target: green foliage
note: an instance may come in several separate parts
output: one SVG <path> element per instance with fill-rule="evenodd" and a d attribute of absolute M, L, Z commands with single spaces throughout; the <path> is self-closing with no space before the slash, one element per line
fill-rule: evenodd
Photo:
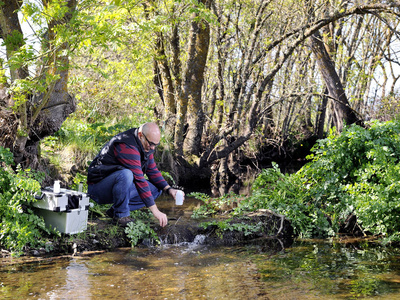
<path fill-rule="evenodd" d="M 86 169 L 91 160 L 108 140 L 113 136 L 132 127 L 133 127 L 133 122 L 127 118 L 125 121 L 115 124 L 111 121 L 91 124 L 84 121 L 71 118 L 68 118 L 62 125 L 59 131 L 56 132 L 54 136 L 47 137 L 43 140 L 41 145 L 43 150 L 42 152 L 48 157 L 53 164 L 60 165 L 67 162 L 78 166 L 79 170 Z M 80 180 L 84 178 L 82 178 L 74 180 Z M 60 157 L 62 158 L 60 162 Z M 75 183 L 76 185 L 79 181 Z"/>
<path fill-rule="evenodd" d="M 102 204 L 98 204 L 98 203 L 92 200 L 90 200 L 93 205 L 90 206 L 89 210 L 90 212 L 100 216 L 102 217 L 106 217 L 106 212 L 112 205 L 113 204 L 106 205 Z"/>
<path fill-rule="evenodd" d="M 213 215 L 217 212 L 213 203 L 213 199 L 209 196 L 205 194 L 195 192 L 197 193 L 192 193 L 187 196 L 193 197 L 200 200 L 204 202 L 204 204 L 199 207 L 194 209 L 192 216 L 192 218 L 199 218 L 204 217 L 209 215 Z"/>
<path fill-rule="evenodd" d="M 260 222 L 256 224 L 248 224 L 244 222 L 237 222 L 239 223 L 234 222 L 230 219 L 226 220 L 222 220 L 218 221 L 214 220 L 210 222 L 204 222 L 200 224 L 201 227 L 205 229 L 209 227 L 210 226 L 215 226 L 216 228 L 216 234 L 221 238 L 223 237 L 223 233 L 227 231 L 234 231 L 243 232 L 245 236 L 260 232 L 262 229 L 262 225 L 264 225 Z"/>
<path fill-rule="evenodd" d="M 274 211 L 289 218 L 297 233 L 307 237 L 315 235 L 322 235 L 327 232 L 331 233 L 329 224 L 324 216 L 324 212 L 310 200 L 309 196 L 302 180 L 297 174 L 287 175 L 282 174 L 277 164 L 273 162 L 273 167 L 269 169 L 264 169 L 254 182 L 252 188 L 252 196 L 239 203 L 239 207 L 235 210 L 235 214 L 240 214 L 247 211 L 253 211 L 259 209 L 269 209 Z"/>
<path fill-rule="evenodd" d="M 67 42 L 70 44 L 69 31 L 71 27 L 65 24 L 65 17 L 69 10 L 65 1 L 56 0 L 45 4 L 33 3 L 22 2 L 18 14 L 21 20 L 23 32 L 14 29 L 9 35 L 3 37 L 3 44 L 7 49 L 7 58 L 2 66 L 9 71 L 5 73 L 9 77 L 10 89 L 9 93 L 13 95 L 14 104 L 13 109 L 26 115 L 28 106 L 33 110 L 40 105 L 40 101 L 34 105 L 28 99 L 27 95 L 35 95 L 46 92 L 48 87 L 61 77 L 53 72 L 49 72 L 49 68 L 57 67 L 63 62 L 53 59 L 60 55 L 61 51 L 67 51 L 61 45 Z M 26 77 L 14 76 L 10 75 L 20 69 L 31 70 L 39 70 L 34 76 L 33 73 Z M 27 38 L 25 35 L 25 22 L 29 22 L 29 27 L 35 32 Z M 54 39 L 50 39 L 48 35 L 49 26 L 57 20 L 58 24 L 51 29 L 54 34 Z M 42 41 L 43 48 L 38 47 Z M 51 63 L 47 62 L 50 57 Z"/>
<path fill-rule="evenodd" d="M 10 167 L 10 166 L 14 165 L 14 162 L 12 153 L 11 153 L 9 148 L 6 148 L 0 147 L 0 162 L 2 166 L 3 164 L 4 169 L 0 169 L 0 171 L 4 171 L 5 169 Z"/>
<path fill-rule="evenodd" d="M 163 171 L 161 171 L 161 173 L 165 180 L 166 179 L 170 184 L 170 185 L 174 185 L 176 184 L 175 181 L 169 172 Z"/>
<path fill-rule="evenodd" d="M 232 194 L 228 194 L 217 198 L 212 198 L 208 195 L 203 193 L 194 192 L 187 196 L 193 197 L 200 200 L 205 203 L 199 207 L 194 209 L 192 216 L 192 218 L 200 218 L 204 217 L 211 216 L 222 210 L 226 205 L 230 205 L 234 201 L 236 201 L 236 195 Z"/>
<path fill-rule="evenodd" d="M 87 193 L 88 188 L 87 183 L 87 176 L 83 175 L 79 173 L 77 173 L 75 177 L 73 179 L 73 183 L 70 188 L 77 191 L 79 190 L 79 186 L 82 185 L 82 192 Z"/>
<path fill-rule="evenodd" d="M 365 231 L 376 235 L 381 234 L 391 240 L 400 240 L 399 232 L 400 228 L 399 216 L 400 212 L 400 122 L 372 122 L 367 129 L 355 125 L 348 127 L 339 135 L 332 134 L 326 139 L 320 140 L 312 150 L 313 154 L 308 157 L 311 161 L 295 174 L 285 175 L 280 172 L 276 164 L 271 169 L 263 170 L 256 180 L 253 185 L 253 195 L 248 199 L 240 203 L 237 213 L 260 208 L 267 208 L 287 216 L 292 222 L 297 232 L 304 236 L 319 236 L 333 235 L 338 232 L 340 226 L 351 213 L 357 215 L 358 223 Z"/>
<path fill-rule="evenodd" d="M 343 213 L 346 207 L 353 210 L 364 230 L 376 234 L 382 234 L 386 236 L 398 236 L 400 225 L 398 218 L 400 211 L 400 194 L 399 183 L 400 175 L 399 171 L 400 147 L 400 122 L 388 122 L 384 123 L 372 122 L 369 129 L 364 129 L 358 126 L 351 126 L 339 136 L 329 138 L 320 142 L 319 146 L 315 148 L 314 153 L 310 158 L 314 161 L 309 167 L 303 168 L 302 172 L 318 196 L 317 200 L 321 201 L 322 194 L 328 199 L 334 213 Z M 324 185 L 312 184 L 319 181 Z"/>
<path fill-rule="evenodd" d="M 149 217 L 149 214 L 145 212 L 138 210 L 140 211 L 134 211 L 130 214 L 135 218 L 135 222 L 128 223 L 128 225 L 125 229 L 125 232 L 130 241 L 132 247 L 136 246 L 141 239 L 149 238 L 159 243 L 158 237 L 154 230 L 150 226 L 148 221 Z"/>
<path fill-rule="evenodd" d="M 28 246 L 33 247 L 40 247 L 45 246 L 45 241 L 42 234 L 51 233 L 46 228 L 43 219 L 34 214 L 32 210 L 29 206 L 29 203 L 36 201 L 34 194 L 40 191 L 40 184 L 38 180 L 43 179 L 43 174 L 36 173 L 30 170 L 23 170 L 17 166 L 15 172 L 11 167 L 13 159 L 9 149 L 0 148 L 0 163 L 1 167 L 0 172 L 0 242 L 2 246 L 10 250 L 17 255 L 21 254 Z"/>
<path fill-rule="evenodd" d="M 92 123 L 92 124 L 72 119 L 68 119 L 63 124 L 59 131 L 57 131 L 55 135 L 63 145 L 70 144 L 75 144 L 79 149 L 94 150 L 94 153 L 111 138 L 118 133 L 129 129 L 133 127 L 133 123 L 131 120 L 127 120 L 114 124 L 112 122 L 104 123 L 106 122 Z"/>
<path fill-rule="evenodd" d="M 106 118 L 118 118 L 122 115 L 133 114 L 135 118 L 140 119 L 152 114 L 152 110 L 159 99 L 157 92 L 152 87 L 153 72 L 152 67 L 154 40 L 154 26 L 148 27 L 149 20 L 143 16 L 143 7 L 135 5 L 129 1 L 122 1 L 118 3 L 99 3 L 91 0 L 81 2 L 78 18 L 81 23 L 70 37 L 76 41 L 77 46 L 75 56 L 71 60 L 73 64 L 70 80 L 70 91 L 77 95 L 79 101 L 78 106 L 79 115 L 93 122 L 97 122 Z"/>

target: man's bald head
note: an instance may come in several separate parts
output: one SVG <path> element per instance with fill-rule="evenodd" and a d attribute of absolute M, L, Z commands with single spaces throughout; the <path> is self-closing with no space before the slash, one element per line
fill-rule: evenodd
<path fill-rule="evenodd" d="M 139 135 L 142 139 L 142 136 L 147 143 L 144 143 L 143 139 L 141 143 L 145 146 L 145 150 L 148 151 L 152 148 L 157 146 L 160 142 L 161 134 L 160 130 L 157 124 L 153 122 L 149 122 L 144 124 L 139 127 Z"/>
<path fill-rule="evenodd" d="M 158 126 L 155 122 L 149 122 L 142 125 L 142 131 L 146 136 L 149 135 L 156 135 L 160 136 L 160 130 Z"/>

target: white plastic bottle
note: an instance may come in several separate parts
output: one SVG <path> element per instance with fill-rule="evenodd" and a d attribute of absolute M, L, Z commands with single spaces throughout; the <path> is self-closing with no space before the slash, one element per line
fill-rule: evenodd
<path fill-rule="evenodd" d="M 176 194 L 175 201 L 176 199 L 176 205 L 183 205 L 183 201 L 184 195 L 183 191 L 179 190 L 178 190 Z"/>
<path fill-rule="evenodd" d="M 54 184 L 53 191 L 55 193 L 60 193 L 60 181 L 56 180 L 55 182 L 54 180 Z"/>

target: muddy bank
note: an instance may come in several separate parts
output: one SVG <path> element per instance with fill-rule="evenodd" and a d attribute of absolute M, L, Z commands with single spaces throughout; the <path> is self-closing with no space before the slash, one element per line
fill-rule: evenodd
<path fill-rule="evenodd" d="M 232 219 L 228 223 L 232 228 L 224 230 L 217 225 L 223 218 L 216 217 L 215 219 L 201 220 L 187 220 L 183 218 L 174 219 L 176 218 L 169 219 L 169 225 L 163 228 L 153 223 L 151 227 L 154 229 L 158 236 L 161 244 L 198 243 L 210 245 L 239 245 L 253 243 L 277 246 L 279 249 L 290 246 L 293 241 L 293 229 L 287 219 L 276 215 L 266 211 L 261 211 L 244 217 Z M 89 251 L 110 250 L 120 247 L 130 247 L 130 242 L 123 229 L 112 225 L 110 219 L 99 218 L 90 222 L 88 231 L 83 238 L 77 236 L 68 240 L 66 244 L 62 245 L 64 252 L 73 253 L 80 253 Z M 136 246 L 141 247 L 155 245 L 148 240 L 143 240 Z M 202 225 L 204 221 L 216 223 L 206 226 Z M 247 225 L 252 232 L 245 228 L 242 228 Z M 236 225 L 238 229 L 234 229 Z"/>
<path fill-rule="evenodd" d="M 199 242 L 210 245 L 237 245 L 251 243 L 261 243 L 268 240 L 279 239 L 286 246 L 290 245 L 293 241 L 294 236 L 293 229 L 289 221 L 283 216 L 275 214 L 267 210 L 260 210 L 241 217 L 229 219 L 222 216 L 216 216 L 215 218 L 206 220 L 198 220 L 186 223 L 183 220 L 179 225 L 179 220 L 165 228 L 156 228 L 156 231 L 161 241 L 167 244 L 173 244 L 185 242 L 193 242 L 197 237 Z M 199 240 L 199 235 L 202 238 Z"/>
<path fill-rule="evenodd" d="M 198 243 L 215 246 L 228 246 L 250 244 L 262 245 L 265 250 L 279 251 L 292 245 L 295 237 L 292 225 L 286 217 L 267 210 L 259 210 L 240 217 L 233 218 L 226 214 L 217 215 L 212 218 L 192 219 L 193 210 L 201 205 L 202 201 L 189 197 L 182 206 L 176 206 L 171 199 L 162 196 L 157 203 L 160 210 L 167 214 L 169 221 L 168 226 L 161 228 L 154 217 L 150 217 L 150 225 L 156 233 L 161 244 Z M 65 235 L 52 239 L 49 252 L 44 249 L 31 249 L 25 254 L 36 256 L 84 255 L 101 251 L 108 251 L 123 247 L 131 247 L 130 239 L 126 236 L 124 228 L 114 225 L 109 217 L 90 211 L 87 230 L 81 233 L 72 235 Z M 153 241 L 146 239 L 140 241 L 136 247 L 145 247 L 158 245 Z M 357 236 L 353 230 L 348 232 L 342 228 L 342 232 Z M 4 251 L 3 256 L 8 255 Z"/>
<path fill-rule="evenodd" d="M 261 244 L 266 247 L 276 247 L 279 251 L 284 247 L 290 246 L 293 241 L 293 229 L 288 220 L 283 216 L 278 215 L 266 210 L 259 211 L 242 217 L 229 220 L 226 223 L 228 227 L 223 229 L 220 222 L 228 220 L 226 216 L 218 216 L 207 219 L 192 219 L 193 209 L 201 204 L 199 200 L 193 199 L 187 199 L 183 206 L 175 206 L 170 199 L 162 198 L 158 203 L 159 208 L 168 215 L 169 223 L 166 227 L 162 228 L 156 223 L 156 219 L 150 219 L 150 226 L 154 229 L 162 244 L 197 243 L 212 245 L 236 245 L 252 243 Z M 111 218 L 89 211 L 88 226 L 86 231 L 74 235 L 63 234 L 59 237 L 53 237 L 49 241 L 46 249 L 27 249 L 26 256 L 43 257 L 69 255 L 82 255 L 107 251 L 122 247 L 131 247 L 130 241 L 127 237 L 123 228 L 112 224 Z M 150 245 L 149 240 L 143 240 L 136 247 L 145 247 Z M 10 256 L 8 252 L 3 250 L 2 257 Z M 204 222 L 208 222 L 208 226 L 204 226 Z"/>
<path fill-rule="evenodd" d="M 217 224 L 225 218 L 218 217 L 206 220 L 197 220 L 173 217 L 169 219 L 169 224 L 163 228 L 153 222 L 151 226 L 155 231 L 159 238 L 161 244 L 198 243 L 210 245 L 239 245 L 253 243 L 261 244 L 267 247 L 274 247 L 280 250 L 285 247 L 290 246 L 293 241 L 293 230 L 289 222 L 285 219 L 266 211 L 263 211 L 239 218 L 232 219 L 228 223 L 232 229 L 223 230 Z M 125 233 L 123 228 L 113 225 L 110 218 L 92 218 L 88 223 L 88 228 L 85 232 L 71 236 L 65 235 L 60 238 L 53 241 L 54 250 L 47 255 L 82 254 L 86 252 L 108 251 L 122 247 L 131 247 L 130 242 Z M 148 240 L 141 240 L 136 247 L 144 247 L 157 245 L 153 242 Z M 34 249 L 30 254 L 36 256 L 46 255 L 45 250 L 43 249 Z M 245 229 L 240 230 L 240 228 L 246 225 L 255 231 L 249 232 Z M 202 225 L 204 221 L 216 223 L 206 226 Z M 239 229 L 233 229 L 237 225 Z"/>

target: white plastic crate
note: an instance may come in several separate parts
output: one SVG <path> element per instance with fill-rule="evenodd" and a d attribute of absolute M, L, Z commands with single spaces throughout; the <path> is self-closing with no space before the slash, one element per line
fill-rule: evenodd
<path fill-rule="evenodd" d="M 87 194 L 80 192 L 72 190 L 65 189 L 61 189 L 59 193 L 54 193 L 52 187 L 48 187 L 41 190 L 41 195 L 35 195 L 36 201 L 32 203 L 32 206 L 43 209 L 50 210 L 56 212 L 66 211 L 70 209 L 74 209 L 78 208 L 82 209 L 87 207 L 89 204 L 89 198 Z"/>
<path fill-rule="evenodd" d="M 47 227 L 55 228 L 62 233 L 73 234 L 82 232 L 86 230 L 87 228 L 88 213 L 89 205 L 81 210 L 81 208 L 73 209 L 66 211 L 58 212 L 39 208 L 35 209 L 36 214 L 43 217 L 44 220 Z"/>

